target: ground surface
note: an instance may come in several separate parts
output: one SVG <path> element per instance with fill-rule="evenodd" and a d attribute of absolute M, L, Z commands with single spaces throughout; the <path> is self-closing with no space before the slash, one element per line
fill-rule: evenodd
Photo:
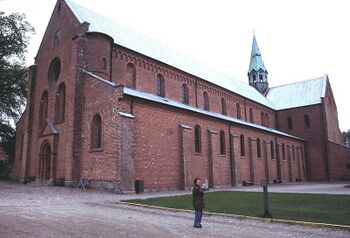
<path fill-rule="evenodd" d="M 272 237 L 311 237 L 324 238 L 333 237 L 350 238 L 350 232 L 342 229 L 335 229 L 297 225 L 291 225 L 279 223 L 269 223 L 252 220 L 243 220 L 235 218 L 204 215 L 202 223 L 203 229 L 196 229 L 192 228 L 193 217 L 192 213 L 170 211 L 115 204 L 115 202 L 123 199 L 142 198 L 158 196 L 167 196 L 190 193 L 186 191 L 179 191 L 141 194 L 123 195 L 87 190 L 55 187 L 46 187 L 23 185 L 0 181 L 0 237 L 114 237 L 235 237 L 246 238 L 261 237 L 265 238 Z M 281 192 L 290 190 L 294 192 L 308 190 L 329 193 L 335 193 L 343 188 L 344 184 L 301 184 L 297 185 L 271 186 L 270 191 L 275 189 Z M 243 188 L 239 187 L 234 190 L 262 190 L 258 187 Z M 350 194 L 350 189 L 344 189 L 343 194 Z"/>

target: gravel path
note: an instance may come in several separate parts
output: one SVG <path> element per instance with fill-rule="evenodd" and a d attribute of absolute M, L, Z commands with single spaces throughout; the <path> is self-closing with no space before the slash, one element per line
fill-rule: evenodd
<path fill-rule="evenodd" d="M 134 197 L 141 197 L 164 196 L 190 193 L 186 191 L 175 191 L 171 192 L 123 195 L 95 191 L 55 187 L 47 187 L 24 185 L 0 181 L 0 238 L 15 237 L 124 237 L 233 237 L 247 238 L 260 237 L 264 238 L 273 237 L 283 238 L 288 237 L 309 237 L 326 238 L 330 237 L 349 238 L 350 232 L 342 229 L 319 228 L 299 225 L 290 225 L 278 223 L 269 223 L 252 220 L 244 220 L 226 217 L 204 215 L 202 223 L 203 229 L 192 229 L 193 213 L 177 212 L 124 205 L 116 202 L 122 199 L 128 199 Z"/>

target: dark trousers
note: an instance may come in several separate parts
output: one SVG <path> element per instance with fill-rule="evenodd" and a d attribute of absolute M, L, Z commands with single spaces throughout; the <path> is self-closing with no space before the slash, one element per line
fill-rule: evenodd
<path fill-rule="evenodd" d="M 202 209 L 195 209 L 195 214 L 194 223 L 194 227 L 200 227 L 201 225 L 202 213 Z"/>

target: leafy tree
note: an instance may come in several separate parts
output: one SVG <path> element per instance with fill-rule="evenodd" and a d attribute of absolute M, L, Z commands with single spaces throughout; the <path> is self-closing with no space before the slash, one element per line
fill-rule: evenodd
<path fill-rule="evenodd" d="M 27 69 L 24 63 L 25 58 L 24 54 L 27 50 L 30 35 L 34 33 L 34 29 L 26 20 L 24 14 L 14 13 L 6 16 L 4 12 L 0 11 L 0 144 L 12 159 L 14 155 L 15 141 L 15 131 L 9 122 L 12 120 L 16 123 L 24 107 L 26 95 L 26 89 Z"/>
<path fill-rule="evenodd" d="M 350 147 L 350 129 L 346 132 L 342 132 L 342 135 L 344 139 L 344 144 Z"/>

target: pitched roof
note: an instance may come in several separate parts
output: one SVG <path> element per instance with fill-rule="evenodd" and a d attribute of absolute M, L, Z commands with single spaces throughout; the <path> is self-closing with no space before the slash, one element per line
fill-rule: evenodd
<path fill-rule="evenodd" d="M 294 83 L 270 88 L 266 96 L 266 97 L 276 110 L 279 110 L 304 106 L 317 104 L 321 103 L 321 98 L 325 96 L 326 88 L 328 77 L 329 76 L 325 75 L 323 77 Z"/>
<path fill-rule="evenodd" d="M 251 54 L 249 70 L 249 72 L 253 70 L 257 71 L 261 70 L 266 71 L 266 69 L 261 55 L 258 46 L 255 36 L 254 34 L 253 40 Z"/>
<path fill-rule="evenodd" d="M 80 23 L 87 22 L 89 23 L 89 32 L 98 32 L 106 34 L 112 37 L 115 43 L 124 47 L 132 50 L 174 67 L 195 76 L 245 97 L 268 107 L 273 108 L 267 99 L 252 87 L 245 83 L 232 77 L 226 75 L 208 67 L 194 60 L 184 56 L 148 37 L 132 30 L 96 13 L 81 6 L 69 0 L 66 0 L 66 2 Z"/>

